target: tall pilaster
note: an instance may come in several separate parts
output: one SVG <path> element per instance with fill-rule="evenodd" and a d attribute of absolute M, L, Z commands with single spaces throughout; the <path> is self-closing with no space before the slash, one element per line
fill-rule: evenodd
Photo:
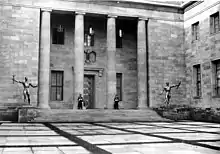
<path fill-rule="evenodd" d="M 115 65 L 116 59 L 115 61 L 116 55 L 115 57 L 116 53 L 116 16 L 108 16 L 107 23 L 107 101 L 108 105 L 107 105 L 109 109 L 113 108 L 114 97 L 116 93 L 116 63 Z"/>
<path fill-rule="evenodd" d="M 74 109 L 78 108 L 77 107 L 77 99 L 80 93 L 83 96 L 84 75 L 84 15 L 85 13 L 80 12 L 76 12 L 75 15 L 75 21 L 74 46 L 74 57 L 75 55 L 74 64 L 74 96 L 75 100 L 74 105 Z"/>
<path fill-rule="evenodd" d="M 41 9 L 41 21 L 40 40 L 40 44 L 39 59 L 39 63 L 38 82 L 38 102 L 37 106 L 40 108 L 50 108 L 49 105 L 49 80 L 50 62 L 50 51 L 51 39 L 50 41 L 51 33 L 51 12 L 52 10 Z"/>
<path fill-rule="evenodd" d="M 146 41 L 146 22 L 144 19 L 140 19 L 140 17 L 138 21 L 137 32 L 137 63 L 138 79 L 137 83 L 138 87 L 138 107 L 139 109 L 146 108 L 147 106 L 147 60 Z"/>

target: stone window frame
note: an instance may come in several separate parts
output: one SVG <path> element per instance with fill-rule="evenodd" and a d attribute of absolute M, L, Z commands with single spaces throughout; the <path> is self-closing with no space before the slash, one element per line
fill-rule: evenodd
<path fill-rule="evenodd" d="M 123 73 L 119 72 L 117 72 L 116 75 L 116 92 L 118 95 L 119 96 L 119 100 L 122 101 L 123 99 Z M 118 78 L 121 78 L 119 79 L 120 81 L 120 86 L 118 87 L 117 80 L 118 82 Z M 117 92 L 119 87 L 120 94 L 117 93 L 119 92 Z"/>
<path fill-rule="evenodd" d="M 65 29 L 66 28 L 62 27 L 62 32 L 60 32 L 58 31 L 59 27 L 59 26 L 55 27 L 52 27 L 52 44 L 57 45 L 64 45 L 65 43 Z M 57 34 L 62 33 L 59 35 Z M 62 26 L 61 24 L 60 26 Z M 56 32 L 56 36 L 55 34 Z"/>
<path fill-rule="evenodd" d="M 123 48 L 123 30 L 122 28 L 117 28 L 116 31 L 116 48 Z M 121 30 L 121 34 L 122 36 L 120 36 L 120 32 Z"/>
<path fill-rule="evenodd" d="M 95 39 L 94 34 L 95 36 L 94 32 L 94 28 L 90 25 L 88 28 L 88 30 L 84 31 L 84 46 L 89 47 L 93 47 L 95 44 Z M 90 32 L 90 27 L 92 30 L 92 32 Z"/>
<path fill-rule="evenodd" d="M 100 83 L 103 81 L 102 76 L 103 78 L 104 68 L 98 68 L 88 67 L 84 67 L 84 75 L 94 75 L 94 83 L 95 81 L 94 90 L 95 90 L 94 93 L 95 97 L 94 98 L 94 108 L 96 108 L 102 105 L 102 104 L 98 104 L 100 102 L 96 100 L 99 100 L 100 90 Z M 73 68 L 72 68 L 73 70 L 75 69 Z M 105 104 L 103 104 L 103 105 L 107 105 Z"/>
<path fill-rule="evenodd" d="M 199 35 L 200 26 L 199 28 L 199 21 L 195 22 L 194 25 L 193 23 L 191 27 L 192 35 L 192 42 L 196 41 L 197 39 L 198 41 L 200 36 Z"/>
<path fill-rule="evenodd" d="M 50 70 L 50 100 L 53 101 L 61 101 L 61 103 L 64 99 L 64 70 L 63 70 L 54 69 Z M 61 85 L 59 85 L 57 86 L 57 82 L 56 83 L 56 85 L 52 85 L 52 81 L 53 73 L 58 73 L 56 74 L 61 73 L 62 75 L 62 80 Z M 58 99 L 57 98 L 57 90 L 56 93 L 56 99 L 53 99 L 52 96 L 52 87 L 56 87 L 56 88 L 59 87 L 61 87 L 61 96 L 60 97 L 62 98 Z M 57 78 L 56 80 L 57 81 Z"/>
<path fill-rule="evenodd" d="M 211 15 L 210 16 L 210 33 L 211 35 L 214 34 L 218 33 L 220 29 L 220 21 L 219 16 L 219 12 L 220 11 L 216 12 Z"/>
<path fill-rule="evenodd" d="M 212 70 L 211 68 L 212 72 L 211 74 L 212 74 L 211 80 L 212 86 L 212 97 L 216 98 L 214 97 L 216 97 L 220 98 L 220 86 L 218 86 L 218 81 L 220 85 L 220 77 L 217 77 L 217 71 L 219 71 L 219 75 L 220 73 L 220 59 L 214 59 L 216 60 L 212 60 L 211 62 Z M 218 66 L 219 68 L 216 67 Z M 217 70 L 218 68 L 219 70 Z"/>
<path fill-rule="evenodd" d="M 202 98 L 202 69 L 201 64 L 196 64 L 192 66 L 192 76 L 193 92 L 193 97 L 194 99 L 198 99 Z M 199 91 L 199 87 L 200 85 L 200 89 Z"/>

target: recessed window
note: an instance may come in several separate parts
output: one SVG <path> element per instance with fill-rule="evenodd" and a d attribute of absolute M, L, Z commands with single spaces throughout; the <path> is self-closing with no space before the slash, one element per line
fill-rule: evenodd
<path fill-rule="evenodd" d="M 122 29 L 118 29 L 116 33 L 116 48 L 122 48 L 122 43 L 123 33 Z"/>
<path fill-rule="evenodd" d="M 62 25 L 60 25 L 57 27 L 52 29 L 52 44 L 55 44 L 64 45 L 64 29 Z"/>
<path fill-rule="evenodd" d="M 195 89 L 195 96 L 197 97 L 201 97 L 202 93 L 201 88 L 201 68 L 200 64 L 198 65 L 194 65 L 193 68 L 193 74 Z"/>
<path fill-rule="evenodd" d="M 214 80 L 213 84 L 214 88 L 213 86 L 214 92 L 214 96 L 220 96 L 220 60 L 217 60 L 212 62 L 213 66 L 213 82 Z"/>
<path fill-rule="evenodd" d="M 219 30 L 219 12 L 216 13 L 211 15 L 210 18 L 210 33 L 213 34 L 218 32 Z"/>
<path fill-rule="evenodd" d="M 198 40 L 199 38 L 199 22 L 195 22 L 197 23 L 192 24 L 192 40 L 195 41 L 193 40 Z"/>
<path fill-rule="evenodd" d="M 122 73 L 116 73 L 116 86 L 117 94 L 119 98 L 120 101 L 122 101 Z"/>
<path fill-rule="evenodd" d="M 84 42 L 84 46 L 94 46 L 94 30 L 92 26 L 89 26 L 89 27 L 87 31 L 85 31 Z"/>
<path fill-rule="evenodd" d="M 51 100 L 54 101 L 62 101 L 63 99 L 63 71 L 51 71 Z"/>

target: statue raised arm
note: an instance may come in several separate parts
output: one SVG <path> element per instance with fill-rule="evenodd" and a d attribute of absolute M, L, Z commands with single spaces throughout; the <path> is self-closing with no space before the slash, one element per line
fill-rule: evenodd
<path fill-rule="evenodd" d="M 30 94 L 29 87 L 32 86 L 30 87 L 35 88 L 38 86 L 36 85 L 34 86 L 33 84 L 29 83 L 28 79 L 26 76 L 24 81 L 18 81 L 14 78 L 14 74 L 13 77 L 13 82 L 21 83 L 22 84 L 24 89 L 23 88 L 24 102 L 26 102 L 26 97 L 28 99 L 28 103 L 30 106 Z"/>
<path fill-rule="evenodd" d="M 171 97 L 171 89 L 175 87 L 178 89 L 181 83 L 180 81 L 178 84 L 170 86 L 169 83 L 170 82 L 167 82 L 165 87 L 164 87 L 162 92 L 159 94 L 162 94 L 165 90 L 165 99 L 164 103 L 167 104 L 168 107 Z"/>

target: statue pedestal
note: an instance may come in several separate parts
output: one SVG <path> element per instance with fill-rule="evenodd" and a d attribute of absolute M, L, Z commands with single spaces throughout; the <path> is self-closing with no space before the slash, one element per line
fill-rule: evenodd
<path fill-rule="evenodd" d="M 37 117 L 37 108 L 30 105 L 24 105 L 22 106 L 17 108 L 18 114 L 18 122 L 31 122 L 33 119 Z"/>

